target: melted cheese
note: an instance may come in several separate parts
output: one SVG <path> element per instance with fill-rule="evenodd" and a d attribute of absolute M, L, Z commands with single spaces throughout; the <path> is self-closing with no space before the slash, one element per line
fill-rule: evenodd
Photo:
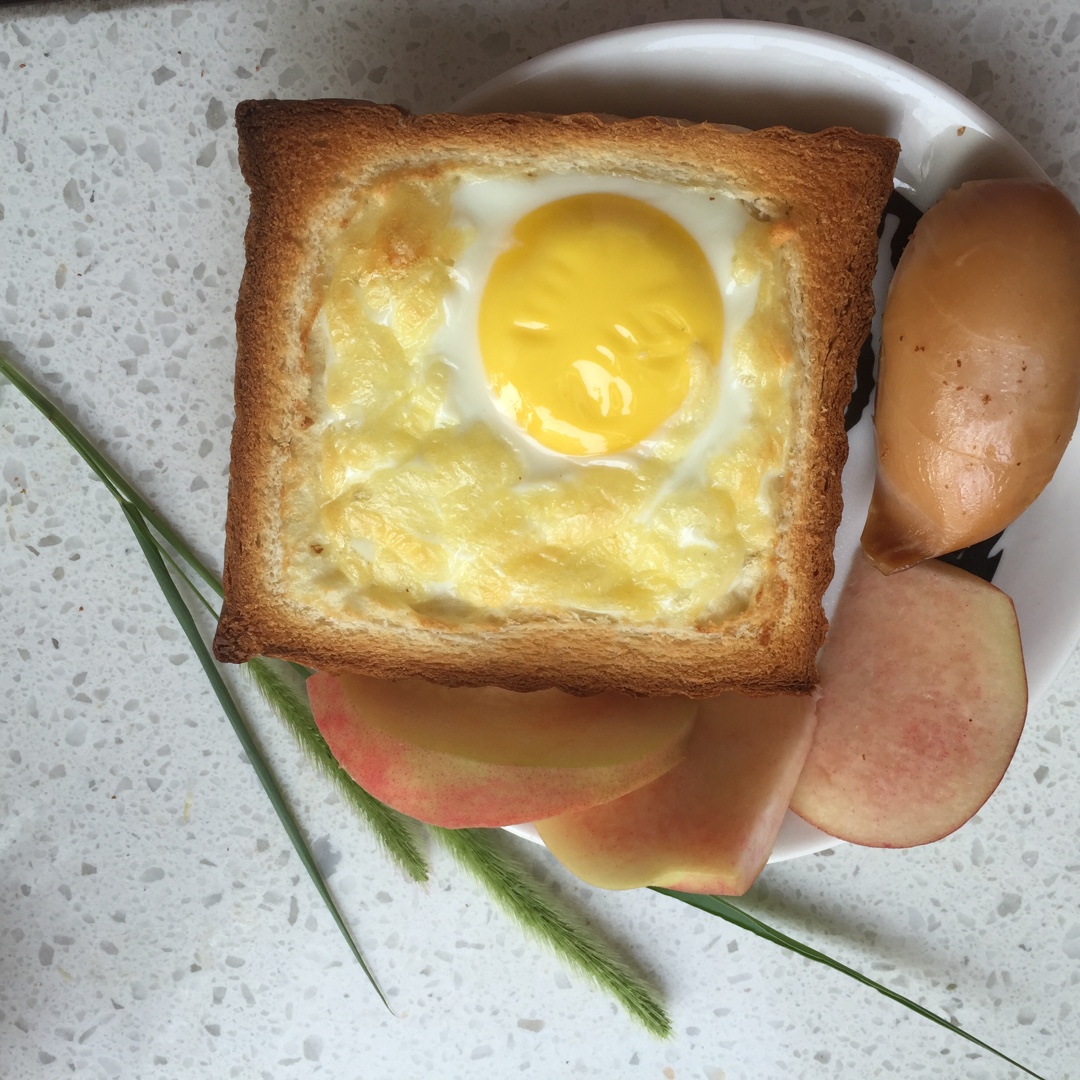
<path fill-rule="evenodd" d="M 702 192 L 628 179 L 570 174 L 515 181 L 481 177 L 395 178 L 360 207 L 334 247 L 323 304 L 309 335 L 308 358 L 322 415 L 299 438 L 286 476 L 284 558 L 291 589 L 322 610 L 383 612 L 391 621 L 409 610 L 444 623 L 563 611 L 642 624 L 702 625 L 743 611 L 771 561 L 778 533 L 783 474 L 794 418 L 793 345 L 784 280 L 771 226 L 753 218 L 741 204 Z M 497 401 L 479 346 L 479 309 L 492 264 L 513 244 L 513 229 L 523 216 L 556 200 L 593 192 L 634 199 L 671 217 L 701 247 L 723 299 L 724 317 L 718 352 L 699 341 L 689 350 L 686 385 L 637 440 L 600 454 L 565 453 L 540 441 Z"/>

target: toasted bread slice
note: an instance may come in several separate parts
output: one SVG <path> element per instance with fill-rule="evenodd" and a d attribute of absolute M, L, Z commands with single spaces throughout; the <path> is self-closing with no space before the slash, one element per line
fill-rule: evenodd
<path fill-rule="evenodd" d="M 236 663 L 258 654 L 288 658 L 321 670 L 428 679 L 447 684 L 705 696 L 733 688 L 753 693 L 806 692 L 815 684 L 815 656 L 827 628 L 820 601 L 831 576 L 847 445 L 842 423 L 859 349 L 869 329 L 879 224 L 899 149 L 894 141 L 837 128 L 810 135 L 780 128 L 738 133 L 715 125 L 577 115 L 412 115 L 392 106 L 332 101 L 244 101 L 237 110 L 241 167 L 252 192 L 246 267 L 237 308 L 236 406 L 225 554 L 225 602 L 214 645 L 218 659 Z M 741 421 L 701 449 L 708 418 L 684 406 L 649 439 L 594 468 L 587 457 L 562 463 L 503 416 L 485 426 L 490 400 L 474 415 L 451 407 L 457 373 L 440 330 L 484 222 L 459 220 L 458 194 L 486 181 L 554 192 L 567 176 L 624 194 L 673 189 L 705 208 L 722 205 L 743 222 L 720 292 L 756 289 L 757 304 L 740 329 L 728 318 L 724 356 L 703 370 L 704 401 L 746 399 Z"/>

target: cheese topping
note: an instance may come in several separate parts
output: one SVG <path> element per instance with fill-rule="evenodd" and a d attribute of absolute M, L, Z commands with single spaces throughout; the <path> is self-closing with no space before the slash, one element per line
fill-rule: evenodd
<path fill-rule="evenodd" d="M 322 415 L 298 437 L 286 469 L 284 563 L 290 590 L 321 610 L 398 617 L 409 610 L 445 624 L 573 611 L 583 618 L 610 617 L 642 625 L 709 625 L 744 610 L 774 559 L 797 393 L 785 278 L 772 228 L 735 201 L 680 187 L 575 173 L 511 181 L 474 175 L 391 178 L 357 209 L 333 250 L 322 306 L 309 335 L 307 357 Z M 579 228 L 582 211 L 612 228 L 591 242 Z"/>

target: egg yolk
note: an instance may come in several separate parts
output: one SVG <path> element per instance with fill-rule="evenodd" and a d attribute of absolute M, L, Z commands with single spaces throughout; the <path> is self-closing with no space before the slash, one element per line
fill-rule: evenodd
<path fill-rule="evenodd" d="M 479 346 L 495 399 L 525 432 L 545 447 L 564 454 L 587 455 L 616 452 L 635 446 L 673 414 L 687 395 L 694 360 L 718 361 L 722 346 L 723 306 L 719 285 L 705 255 L 693 236 L 670 216 L 639 200 L 614 194 L 586 194 L 553 201 L 524 216 L 515 226 L 511 246 L 494 261 L 479 307 Z"/>

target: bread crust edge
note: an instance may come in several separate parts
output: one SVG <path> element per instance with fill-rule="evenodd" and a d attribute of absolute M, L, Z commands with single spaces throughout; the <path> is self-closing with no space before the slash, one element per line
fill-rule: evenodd
<path fill-rule="evenodd" d="M 583 695 L 611 689 L 633 694 L 707 696 L 731 689 L 752 693 L 806 693 L 816 682 L 815 658 L 827 625 L 819 602 L 833 574 L 833 542 L 842 512 L 841 475 L 848 451 L 842 413 L 851 393 L 857 356 L 872 319 L 878 224 L 892 184 L 898 145 L 892 140 L 835 127 L 812 135 L 778 128 L 740 134 L 713 124 L 674 124 L 658 117 L 616 121 L 589 113 L 558 117 L 507 114 L 414 116 L 394 106 L 331 100 L 312 102 L 248 101 L 237 106 L 241 169 L 252 194 L 245 240 L 247 262 L 237 302 L 236 419 L 233 432 L 224 574 L 225 601 L 213 647 L 218 660 L 240 663 L 256 655 L 278 656 L 330 672 L 353 671 L 385 678 L 421 677 L 449 685 L 497 685 L 520 691 L 554 687 Z M 446 629 L 357 625 L 344 630 L 329 619 L 300 618 L 274 580 L 275 498 L 292 431 L 310 421 L 303 388 L 302 329 L 313 316 L 311 241 L 327 208 L 343 204 L 364 180 L 358 162 L 403 160 L 435 146 L 448 155 L 502 155 L 509 160 L 543 162 L 554 151 L 615 153 L 629 160 L 672 164 L 788 218 L 798 238 L 799 323 L 814 352 L 798 438 L 817 450 L 791 463 L 786 547 L 777 552 L 788 571 L 760 601 L 775 617 L 759 623 L 715 630 L 639 627 L 570 617 Z M 799 170 L 809 152 L 817 165 Z"/>

